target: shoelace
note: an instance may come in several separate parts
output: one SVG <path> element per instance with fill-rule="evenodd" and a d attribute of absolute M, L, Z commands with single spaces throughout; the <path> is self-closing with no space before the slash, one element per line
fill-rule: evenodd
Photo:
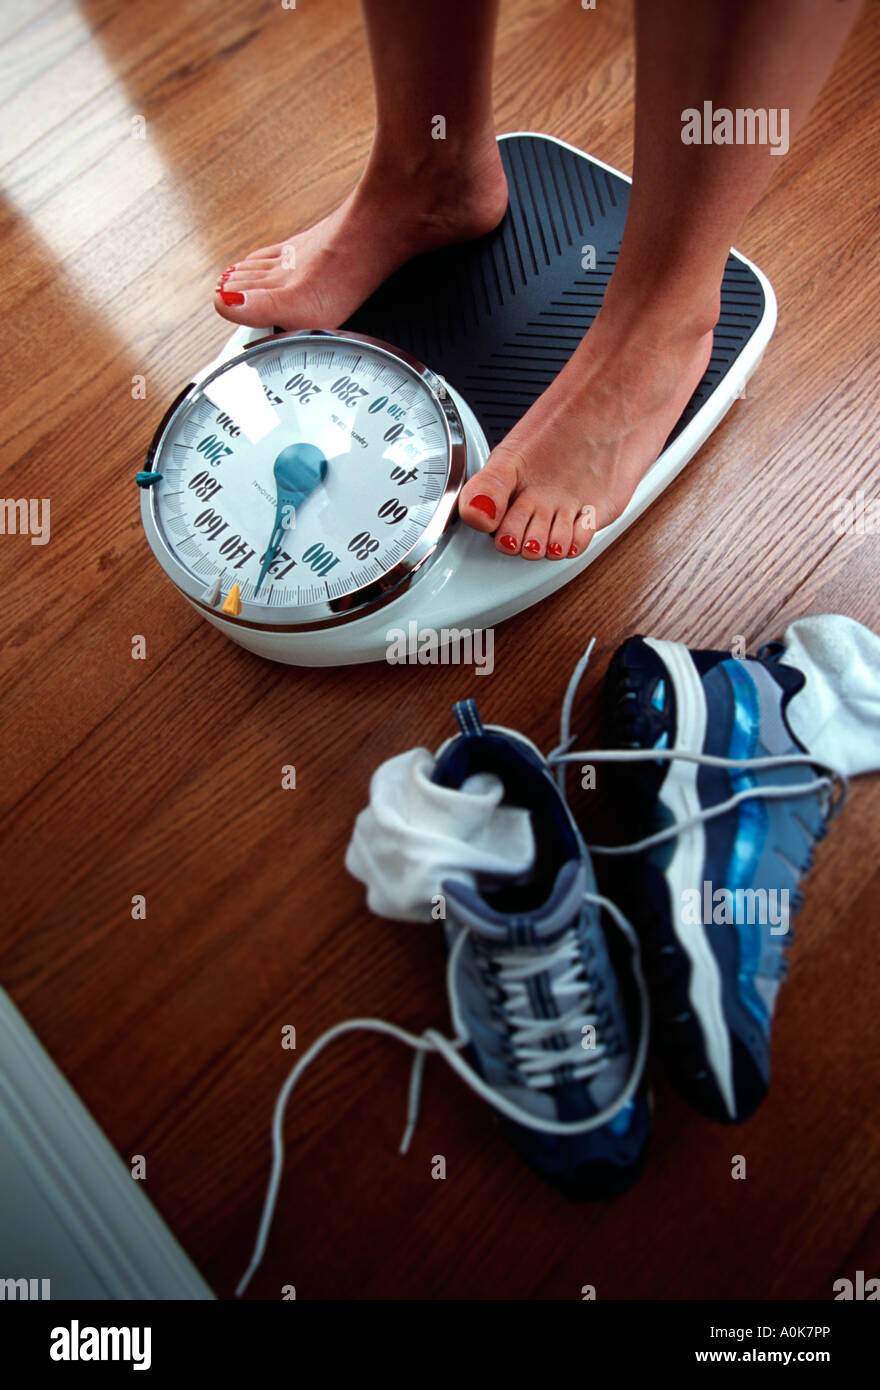
<path fill-rule="evenodd" d="M 617 1115 L 635 1094 L 647 1058 L 649 1005 L 636 932 L 614 903 L 600 894 L 584 894 L 584 900 L 604 908 L 629 943 L 640 1002 L 642 1026 L 629 1077 L 615 1100 L 585 1121 L 569 1122 L 554 1121 L 533 1115 L 493 1090 L 459 1053 L 471 1041 L 460 1012 L 456 977 L 462 949 L 470 933 L 462 927 L 452 943 L 447 964 L 447 991 L 455 1038 L 448 1038 L 434 1029 L 426 1029 L 420 1036 L 380 1019 L 358 1018 L 339 1023 L 322 1033 L 291 1071 L 276 1100 L 271 1129 L 272 1165 L 254 1251 L 248 1268 L 236 1288 L 236 1297 L 244 1292 L 263 1258 L 279 1193 L 284 1163 L 283 1121 L 289 1097 L 308 1066 L 335 1039 L 354 1030 L 376 1032 L 395 1038 L 415 1052 L 410 1078 L 406 1126 L 399 1151 L 406 1154 L 417 1121 L 425 1061 L 428 1053 L 437 1051 L 470 1088 L 497 1111 L 520 1125 L 549 1134 L 582 1134 L 606 1124 Z M 839 813 L 847 797 L 847 778 L 837 770 L 807 755 L 779 755 L 748 759 L 731 759 L 679 749 L 607 750 L 572 751 L 571 715 L 576 693 L 595 645 L 594 637 L 572 673 L 562 705 L 559 744 L 546 758 L 549 765 L 556 766 L 559 791 L 564 797 L 566 765 L 572 762 L 631 762 L 681 759 L 708 766 L 755 770 L 796 765 L 824 768 L 827 774 L 804 784 L 748 788 L 644 839 L 624 846 L 588 846 L 591 853 L 614 855 L 634 854 L 650 848 L 729 810 L 749 798 L 773 799 L 807 795 L 824 789 L 832 797 L 835 781 L 841 785 L 840 797 L 830 805 L 829 819 Z M 535 1019 L 519 1019 L 519 1052 L 523 1064 L 535 1078 L 537 1065 L 546 1065 L 547 1053 L 530 1047 L 544 1032 Z M 554 1067 L 562 1064 L 568 1053 L 553 1053 Z M 561 1029 L 562 1019 L 547 1020 L 557 1034 Z M 523 963 L 518 973 L 524 977 L 532 971 Z"/>
<path fill-rule="evenodd" d="M 272 1166 L 252 1260 L 236 1289 L 236 1297 L 242 1294 L 262 1261 L 280 1188 L 284 1161 L 283 1123 L 289 1097 L 308 1066 L 336 1038 L 352 1031 L 370 1031 L 393 1037 L 415 1051 L 410 1078 L 406 1126 L 398 1152 L 406 1154 L 417 1120 L 426 1055 L 436 1051 L 476 1094 L 497 1111 L 520 1125 L 548 1134 L 579 1135 L 607 1124 L 630 1102 L 638 1087 L 646 1061 L 649 1035 L 649 1000 L 642 970 L 637 935 L 629 922 L 612 901 L 599 894 L 585 893 L 583 900 L 605 908 L 630 945 L 641 1010 L 642 1027 L 629 1076 L 618 1096 L 601 1110 L 582 1121 L 556 1121 L 533 1115 L 491 1088 L 459 1053 L 471 1041 L 461 1014 L 457 978 L 461 952 L 471 932 L 461 927 L 450 949 L 447 964 L 447 990 L 454 1037 L 450 1039 L 435 1029 L 426 1029 L 420 1036 L 378 1018 L 354 1018 L 333 1026 L 317 1038 L 289 1074 L 277 1098 L 271 1127 Z M 554 1066 L 559 1065 L 564 1053 L 553 1053 Z M 557 1033 L 560 1029 L 561 1019 L 551 1020 Z M 537 1022 L 531 1019 L 525 1021 L 531 1029 Z"/>
<path fill-rule="evenodd" d="M 565 797 L 565 773 L 567 763 L 686 761 L 709 767 L 759 771 L 774 767 L 805 766 L 824 769 L 825 775 L 801 784 L 756 786 L 745 788 L 726 799 L 637 841 L 621 846 L 588 845 L 589 854 L 626 855 L 643 852 L 676 837 L 697 825 L 724 814 L 743 802 L 752 799 L 786 799 L 826 791 L 829 797 L 828 820 L 835 818 L 842 809 L 848 795 L 848 778 L 837 769 L 807 754 L 785 754 L 743 759 L 733 759 L 675 748 L 570 750 L 574 738 L 570 730 L 571 713 L 579 684 L 587 667 L 595 642 L 593 638 L 571 677 L 562 706 L 559 746 L 546 756 L 548 764 L 557 768 L 557 784 L 561 793 Z M 836 799 L 833 795 L 835 784 L 841 789 Z"/>
<path fill-rule="evenodd" d="M 505 998 L 503 1009 L 518 1072 L 528 1086 L 538 1089 L 550 1087 L 556 1083 L 555 1070 L 564 1067 L 570 1068 L 573 1079 L 582 1080 L 593 1076 L 606 1062 L 606 1046 L 598 1043 L 587 1051 L 583 1039 L 584 1026 L 599 1024 L 599 1014 L 584 1009 L 585 983 L 584 968 L 576 938 L 570 930 L 551 948 L 492 952 L 497 970 L 496 981 Z M 533 1014 L 517 1013 L 528 1006 L 528 981 L 545 973 L 550 975 L 554 1000 L 572 1000 L 571 1007 L 563 1014 L 549 1018 L 536 1018 Z M 567 1037 L 571 1034 L 576 1039 L 565 1048 L 550 1052 L 540 1044 L 554 1036 Z M 554 976 L 553 971 L 559 967 L 561 971 Z"/>

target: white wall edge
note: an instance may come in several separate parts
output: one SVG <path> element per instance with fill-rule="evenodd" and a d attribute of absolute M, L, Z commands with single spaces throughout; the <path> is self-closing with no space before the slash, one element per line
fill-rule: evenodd
<path fill-rule="evenodd" d="M 134 1178 L 4 991 L 0 988 L 0 1126 L 28 1170 L 42 1197 L 111 1300 L 209 1300 L 215 1296 Z M 4 1277 L 26 1272 L 3 1269 Z"/>

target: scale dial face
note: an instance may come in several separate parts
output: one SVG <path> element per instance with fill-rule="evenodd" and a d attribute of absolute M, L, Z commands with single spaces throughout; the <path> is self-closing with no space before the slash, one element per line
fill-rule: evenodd
<path fill-rule="evenodd" d="M 167 574 L 191 600 L 232 623 L 285 631 L 331 625 L 358 617 L 396 596 L 440 549 L 453 523 L 458 494 L 467 474 L 467 451 L 461 418 L 441 379 L 406 354 L 373 338 L 343 331 L 302 331 L 273 335 L 250 346 L 184 391 L 163 420 L 147 456 L 147 471 L 161 476 L 142 492 L 142 517 L 150 544 Z M 223 605 L 235 584 L 240 605 Z"/>

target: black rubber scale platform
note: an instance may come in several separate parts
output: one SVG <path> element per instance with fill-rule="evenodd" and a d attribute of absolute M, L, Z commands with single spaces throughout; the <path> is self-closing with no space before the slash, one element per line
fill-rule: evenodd
<path fill-rule="evenodd" d="M 516 135 L 498 141 L 509 187 L 509 207 L 499 227 L 487 236 L 421 256 L 401 267 L 343 326 L 377 337 L 414 355 L 456 387 L 474 411 L 491 446 L 497 444 L 562 369 L 594 319 L 618 253 L 630 191 L 629 183 L 586 156 L 541 135 Z M 756 328 L 764 312 L 764 291 L 752 270 L 730 256 L 722 283 L 722 308 L 709 367 L 670 438 L 674 438 L 713 391 Z M 582 270 L 582 247 L 594 246 L 596 270 Z"/>

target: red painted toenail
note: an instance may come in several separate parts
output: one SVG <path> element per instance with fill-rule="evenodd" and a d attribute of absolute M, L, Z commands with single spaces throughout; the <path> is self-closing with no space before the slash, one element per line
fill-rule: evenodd
<path fill-rule="evenodd" d="M 522 548 L 524 553 L 535 554 L 540 553 L 541 549 L 541 543 L 534 539 L 530 539 L 525 541 Z"/>
<path fill-rule="evenodd" d="M 516 552 L 518 545 L 515 537 L 510 535 L 500 536 L 498 543 L 510 552 Z"/>
<path fill-rule="evenodd" d="M 491 520 L 495 520 L 496 516 L 496 506 L 492 499 L 486 495 L 480 495 L 474 496 L 469 503 L 472 507 L 486 514 Z"/>
<path fill-rule="evenodd" d="M 572 544 L 569 549 L 568 553 L 568 557 L 571 558 L 577 556 L 579 552 L 576 545 Z"/>
<path fill-rule="evenodd" d="M 563 548 L 561 544 L 555 541 L 548 546 L 548 553 L 557 558 L 563 556 Z"/>
<path fill-rule="evenodd" d="M 228 269 L 222 273 L 220 277 L 220 283 L 223 284 L 229 277 L 232 271 Z"/>
<path fill-rule="evenodd" d="M 245 304 L 245 295 L 242 293 L 221 289 L 219 292 L 223 303 L 228 306 L 241 305 Z"/>

